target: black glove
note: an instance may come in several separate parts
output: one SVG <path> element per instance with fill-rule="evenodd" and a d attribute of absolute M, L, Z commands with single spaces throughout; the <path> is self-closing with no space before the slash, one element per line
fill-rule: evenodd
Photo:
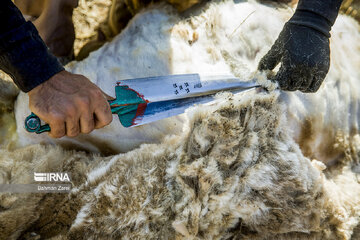
<path fill-rule="evenodd" d="M 317 92 L 329 69 L 330 63 L 330 50 L 329 46 L 330 30 L 336 19 L 342 0 L 300 0 L 294 15 L 285 25 L 278 38 L 270 50 L 261 60 L 258 67 L 259 70 L 273 70 L 280 61 L 281 63 L 280 69 L 274 78 L 278 82 L 281 89 L 293 91 L 298 90 L 305 92 Z"/>

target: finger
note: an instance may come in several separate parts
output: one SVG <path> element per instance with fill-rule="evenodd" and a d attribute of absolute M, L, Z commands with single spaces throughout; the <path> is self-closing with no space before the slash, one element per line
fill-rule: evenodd
<path fill-rule="evenodd" d="M 313 83 L 313 78 L 312 76 L 310 77 L 311 79 L 307 81 L 304 81 L 300 87 L 297 89 L 303 92 L 308 92 L 312 83 Z"/>
<path fill-rule="evenodd" d="M 313 71 L 312 69 L 307 67 L 303 67 L 302 65 L 295 65 L 295 67 L 291 70 L 289 71 L 289 75 L 291 75 L 292 82 L 291 80 L 289 83 L 289 87 L 287 88 L 291 91 L 306 89 L 308 88 L 311 83 L 313 79 Z"/>
<path fill-rule="evenodd" d="M 107 100 L 114 100 L 116 99 L 108 95 L 103 91 L 102 92 L 104 96 Z"/>
<path fill-rule="evenodd" d="M 97 107 L 94 112 L 95 116 L 95 129 L 98 129 L 103 127 L 111 123 L 112 119 L 112 115 L 110 107 L 110 106 L 107 102 Z"/>
<path fill-rule="evenodd" d="M 77 102 L 78 106 L 78 109 L 80 113 L 80 132 L 86 134 L 91 132 L 94 128 L 95 122 L 94 124 L 93 104 L 96 101 L 93 101 L 89 98 L 91 97 L 81 97 L 83 98 L 79 98 Z M 100 100 L 103 100 L 101 97 Z"/>
<path fill-rule="evenodd" d="M 290 91 L 291 87 L 291 86 L 290 82 L 292 81 L 290 69 L 289 70 L 286 66 L 285 68 L 285 64 L 282 64 L 279 70 L 273 79 L 274 80 L 277 82 L 278 82 L 280 89 L 288 91 Z"/>
<path fill-rule="evenodd" d="M 301 79 L 302 79 L 301 84 L 297 89 L 298 90 L 303 91 L 301 92 L 307 91 L 307 90 L 313 82 L 314 76 L 317 72 L 316 68 L 311 66 L 305 67 L 300 66 L 298 69 L 297 73 L 295 75 L 296 78 Z"/>
<path fill-rule="evenodd" d="M 44 119 L 50 125 L 51 131 L 49 132 L 49 136 L 53 138 L 60 138 L 64 136 L 65 136 L 66 131 L 65 130 L 65 119 L 60 116 L 53 115 L 49 120 Z"/>
<path fill-rule="evenodd" d="M 94 116 L 93 114 L 88 112 L 89 113 L 83 113 L 81 117 L 80 118 L 80 126 L 81 132 L 87 134 L 94 130 L 95 126 Z"/>
<path fill-rule="evenodd" d="M 80 132 L 80 128 L 79 119 L 77 118 L 68 118 L 66 122 L 66 135 L 70 137 L 76 137 Z"/>
<path fill-rule="evenodd" d="M 311 93 L 317 92 L 320 87 L 322 83 L 325 78 L 327 73 L 325 72 L 319 72 L 314 76 L 313 80 L 307 89 L 302 92 Z"/>
<path fill-rule="evenodd" d="M 267 70 L 272 70 L 278 65 L 281 60 L 283 53 L 281 49 L 282 49 L 279 42 L 277 40 L 275 43 L 266 55 L 261 59 L 259 63 L 258 68 L 260 71 Z"/>

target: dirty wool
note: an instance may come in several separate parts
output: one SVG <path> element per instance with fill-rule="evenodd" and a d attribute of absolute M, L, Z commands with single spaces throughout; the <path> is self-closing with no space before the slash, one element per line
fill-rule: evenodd
<path fill-rule="evenodd" d="M 286 5 L 262 4 L 252 1 L 215 1 L 192 10 L 191 14 L 179 15 L 168 5 L 154 5 L 137 15 L 120 35 L 81 62 L 68 64 L 68 70 L 88 77 L 110 95 L 114 95 L 113 88 L 115 80 L 147 76 L 197 72 L 205 74 L 231 73 L 246 81 L 254 77 L 269 90 L 239 94 L 219 93 L 215 104 L 193 107 L 184 115 L 125 130 L 115 118 L 112 124 L 91 134 L 71 139 L 52 140 L 46 135 L 32 135 L 25 132 L 22 126 L 24 119 L 29 113 L 27 96 L 21 93 L 14 102 L 17 92 L 5 81 L 1 81 L 1 121 L 9 123 L 1 126 L 0 159 L 0 183 L 33 183 L 33 172 L 70 172 L 73 188 L 69 194 L 21 194 L 1 193 L 0 198 L 0 239 L 248 239 L 360 239 L 360 200 L 359 165 L 360 137 L 358 133 L 359 116 L 360 42 L 359 25 L 350 17 L 340 16 L 332 31 L 331 50 L 331 70 L 317 94 L 286 93 L 276 90 L 276 85 L 266 80 L 265 74 L 256 72 L 257 63 L 271 46 L 293 10 Z"/>

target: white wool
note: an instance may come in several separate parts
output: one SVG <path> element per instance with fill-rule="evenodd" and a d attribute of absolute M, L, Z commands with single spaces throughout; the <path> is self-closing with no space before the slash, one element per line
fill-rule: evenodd
<path fill-rule="evenodd" d="M 90 204 L 85 204 L 80 210 L 77 215 L 75 220 L 72 225 L 73 228 L 75 228 L 80 225 L 85 221 L 85 217 L 89 214 L 90 206 Z"/>
<path fill-rule="evenodd" d="M 360 206 L 357 197 L 353 198 L 356 196 L 360 196 L 360 189 L 358 176 L 347 166 L 340 170 L 342 174 L 338 174 L 333 178 L 329 179 L 325 179 L 324 175 L 322 176 L 326 192 L 329 196 L 331 200 L 327 203 L 331 205 L 332 213 L 332 221 L 338 221 L 341 225 L 340 229 L 345 239 L 350 239 L 354 228 L 359 224 L 360 214 Z M 332 198 L 332 196 L 339 196 L 336 198 Z"/>
<path fill-rule="evenodd" d="M 0 181 L 5 182 L 23 175 L 23 171 L 37 167 L 44 170 L 59 167 L 80 174 L 74 192 L 60 201 L 70 218 L 54 212 L 51 221 L 39 213 L 32 222 L 22 221 L 22 228 L 38 226 L 40 234 L 64 234 L 69 239 L 91 239 L 108 238 L 141 239 L 145 238 L 198 239 L 242 238 L 247 239 L 350 239 L 360 220 L 360 186 L 357 173 L 351 166 L 356 163 L 360 151 L 359 122 L 360 36 L 357 23 L 349 17 L 340 15 L 332 31 L 331 50 L 331 68 L 325 82 L 316 94 L 277 91 L 257 93 L 253 91 L 239 95 L 219 94 L 217 103 L 210 106 L 196 106 L 183 115 L 144 126 L 128 129 L 123 128 L 116 118 L 110 126 L 73 139 L 52 140 L 46 135 L 27 134 L 22 126 L 25 117 L 29 114 L 27 95 L 21 94 L 18 98 L 15 110 L 19 147 L 41 142 L 58 144 L 68 148 L 79 148 L 102 153 L 126 152 L 139 146 L 136 150 L 108 158 L 94 160 L 80 153 L 73 157 L 70 153 L 50 149 L 50 153 L 40 145 L 34 146 L 44 165 L 42 169 L 29 149 L 18 149 L 19 153 L 7 153 L 4 149 Z M 253 1 L 226 1 L 212 3 L 185 21 L 168 8 L 155 7 L 136 16 L 121 34 L 83 61 L 70 64 L 66 68 L 75 73 L 84 74 L 110 95 L 114 94 L 114 82 L 120 79 L 178 73 L 232 73 L 245 81 L 255 76 L 265 85 L 275 89 L 275 85 L 265 81 L 263 73 L 256 73 L 257 63 L 272 45 L 286 21 L 292 14 L 292 9 L 273 7 L 279 5 L 263 5 Z M 19 208 L 10 203 L 17 202 L 5 196 L 0 202 L 8 211 L 0 212 L 0 222 L 6 226 L 5 236 L 18 233 L 16 219 Z M 27 202 L 25 197 L 22 204 L 31 212 L 39 203 L 48 203 L 47 211 L 52 208 L 51 201 L 57 202 L 50 197 L 42 202 L 38 199 Z M 61 229 L 48 233 L 48 222 Z M 12 216 L 15 223 L 1 222 L 1 218 Z M 29 182 L 27 173 L 22 179 Z M 57 158 L 51 155 L 51 151 L 58 154 Z"/>
<path fill-rule="evenodd" d="M 89 182 L 91 182 L 96 181 L 96 180 L 107 172 L 116 159 L 116 157 L 114 157 L 107 163 L 103 163 L 98 166 L 97 167 L 97 168 L 93 170 L 89 173 L 88 172 L 87 178 Z"/>
<path fill-rule="evenodd" d="M 154 9 L 134 18 L 129 26 L 111 42 L 92 54 L 85 61 L 72 63 L 67 66 L 68 70 L 88 77 L 108 94 L 114 96 L 114 85 L 117 80 L 130 78 L 181 73 L 203 73 L 208 74 L 233 73 L 245 81 L 255 76 L 264 84 L 263 75 L 253 75 L 260 59 L 272 45 L 286 20 L 292 15 L 292 9 L 275 10 L 272 6 L 261 5 L 252 1 L 235 3 L 227 1 L 215 7 L 210 7 L 205 13 L 181 22 L 170 9 Z M 338 153 L 326 154 L 326 147 L 332 143 L 324 144 L 329 139 L 335 139 L 335 135 L 338 131 L 348 134 L 354 129 L 358 129 L 358 116 L 359 88 L 355 87 L 359 78 L 360 56 L 356 50 L 360 47 L 360 34 L 354 27 L 358 27 L 354 20 L 340 15 L 332 31 L 331 52 L 332 61 L 330 71 L 322 87 L 316 94 L 282 93 L 281 101 L 286 102 L 290 128 L 294 133 L 294 138 L 301 144 L 305 154 L 310 157 L 329 162 L 337 158 Z M 42 142 L 56 143 L 68 147 L 108 153 L 125 152 L 138 146 L 142 143 L 159 142 L 164 136 L 181 133 L 185 117 L 175 117 L 144 126 L 127 129 L 123 128 L 115 115 L 112 124 L 89 135 L 82 135 L 74 139 L 64 138 L 57 140 L 50 139 L 46 134 L 37 135 L 27 133 L 22 127 L 24 119 L 29 113 L 27 95 L 21 94 L 18 99 L 16 107 L 16 115 L 19 139 L 19 146 Z M 306 120 L 308 125 L 303 125 Z"/>

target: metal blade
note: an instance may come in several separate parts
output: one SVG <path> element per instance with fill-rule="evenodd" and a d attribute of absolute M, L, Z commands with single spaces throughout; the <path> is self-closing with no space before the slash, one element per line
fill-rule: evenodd
<path fill-rule="evenodd" d="M 149 103 L 154 102 L 165 101 L 186 98 L 207 95 L 221 91 L 225 91 L 233 89 L 246 89 L 254 87 L 257 84 L 253 81 L 247 82 L 243 82 L 238 78 L 231 75 L 205 76 L 197 74 L 183 74 L 181 75 L 171 75 L 167 76 L 151 77 L 132 79 L 118 81 L 116 86 L 128 86 L 128 88 L 134 91 L 144 100 Z"/>
<path fill-rule="evenodd" d="M 153 122 L 170 117 L 184 113 L 187 109 L 197 104 L 212 104 L 216 101 L 215 96 L 216 94 L 194 97 L 182 99 L 177 99 L 157 102 L 145 104 L 140 107 L 142 108 L 139 112 L 139 109 L 133 111 L 126 114 L 118 114 L 120 121 L 124 127 L 130 127 L 142 125 Z M 250 88 L 244 89 L 238 89 L 229 91 L 235 94 L 236 93 L 249 91 L 260 87 L 257 85 L 255 85 Z"/>

